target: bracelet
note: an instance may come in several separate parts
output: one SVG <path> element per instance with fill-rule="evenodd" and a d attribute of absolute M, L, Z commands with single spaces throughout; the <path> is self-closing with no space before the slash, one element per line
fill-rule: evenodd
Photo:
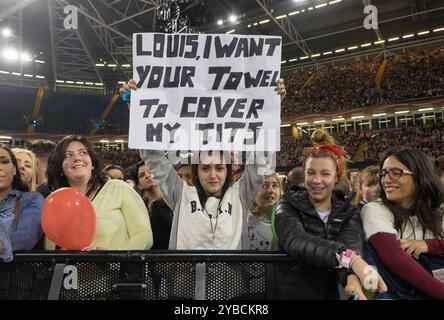
<path fill-rule="evenodd" d="M 351 260 L 355 253 L 355 252 L 350 249 L 346 249 L 348 250 L 343 251 L 341 257 L 341 265 L 346 268 L 348 269 L 350 268 L 350 264 Z"/>

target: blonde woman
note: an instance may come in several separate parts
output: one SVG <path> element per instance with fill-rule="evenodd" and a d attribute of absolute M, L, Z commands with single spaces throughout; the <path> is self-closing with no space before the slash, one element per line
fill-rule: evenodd
<path fill-rule="evenodd" d="M 273 234 L 271 222 L 271 218 L 273 209 L 281 197 L 282 191 L 278 175 L 279 174 L 275 173 L 264 177 L 265 178 L 264 182 L 258 190 L 253 204 L 248 215 L 248 230 L 250 242 L 250 250 L 267 250 L 276 249 L 272 247 Z"/>
<path fill-rule="evenodd" d="M 36 165 L 36 157 L 33 152 L 26 149 L 18 148 L 11 149 L 16 157 L 21 179 L 26 185 L 31 192 L 36 190 L 37 186 Z"/>

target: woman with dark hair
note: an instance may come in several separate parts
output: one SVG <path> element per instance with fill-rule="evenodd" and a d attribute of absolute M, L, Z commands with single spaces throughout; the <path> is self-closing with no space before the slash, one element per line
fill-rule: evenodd
<path fill-rule="evenodd" d="M 153 175 L 143 161 L 139 161 L 131 170 L 131 177 L 135 184 L 134 188 L 141 196 L 146 205 L 149 213 L 153 235 L 153 244 L 152 249 L 161 249 L 165 250 L 168 249 L 170 235 L 173 216 L 171 209 L 166 204 L 164 200 L 160 189 L 155 180 Z"/>
<path fill-rule="evenodd" d="M 434 170 L 432 160 L 419 150 L 405 147 L 401 147 L 389 150 L 381 161 L 379 177 L 381 187 L 380 196 L 380 201 L 370 203 L 363 207 L 361 214 L 366 238 L 370 243 L 369 249 L 374 258 L 380 261 L 381 267 L 389 271 L 384 278 L 388 280 L 395 280 L 389 284 L 389 298 L 407 298 L 394 289 L 399 287 L 395 284 L 400 284 L 411 293 L 412 289 L 419 293 L 417 297 L 444 299 L 444 284 L 439 281 L 420 264 L 423 254 L 438 257 L 444 257 L 444 238 L 443 210 L 439 208 L 443 202 L 443 188 Z"/>
<path fill-rule="evenodd" d="M 145 250 L 152 247 L 152 235 L 150 223 L 146 208 L 139 196 L 126 182 L 118 180 L 106 181 L 100 162 L 90 144 L 85 138 L 71 135 L 64 138 L 59 142 L 49 158 L 48 167 L 48 186 L 52 191 L 65 187 L 72 187 L 86 195 L 91 201 L 96 213 L 96 233 L 91 245 L 83 250 L 95 250 L 99 249 L 116 250 Z"/>
<path fill-rule="evenodd" d="M 162 191 L 165 201 L 173 211 L 174 215 L 169 245 L 170 249 L 249 249 L 249 243 L 247 225 L 247 216 L 248 210 L 254 199 L 257 190 L 263 182 L 263 176 L 257 175 L 258 165 L 247 165 L 244 174 L 238 182 L 232 184 L 231 173 L 230 154 L 226 152 L 199 152 L 198 157 L 198 164 L 192 164 L 192 178 L 194 186 L 190 186 L 180 178 L 170 162 L 162 152 L 145 150 L 141 150 L 141 156 L 154 174 L 156 180 Z"/>
<path fill-rule="evenodd" d="M 337 277 L 349 295 L 358 295 L 359 299 L 366 299 L 361 286 L 369 283 L 368 279 L 372 278 L 372 289 L 383 291 L 387 290 L 380 276 L 358 255 L 362 251 L 363 233 L 359 213 L 357 207 L 353 206 L 342 192 L 334 191 L 334 187 L 340 180 L 346 169 L 346 152 L 341 147 L 336 145 L 328 133 L 323 130 L 318 129 L 313 132 L 312 141 L 316 146 L 305 151 L 303 166 L 305 174 L 305 184 L 306 188 L 294 187 L 288 191 L 278 203 L 275 213 L 274 225 L 279 244 L 287 253 L 301 264 L 301 272 L 288 272 L 289 282 L 296 286 L 306 281 L 310 281 L 304 293 L 304 299 L 338 299 Z M 326 276 L 310 280 L 301 277 L 305 270 L 317 270 Z"/>
<path fill-rule="evenodd" d="M 40 224 L 41 216 L 41 212 L 43 205 L 43 198 L 38 192 L 28 192 L 28 187 L 22 182 L 16 158 L 10 149 L 4 146 L 0 146 L 0 258 L 6 261 L 12 261 L 12 251 L 19 250 L 30 250 L 37 244 L 42 234 L 42 230 Z"/>

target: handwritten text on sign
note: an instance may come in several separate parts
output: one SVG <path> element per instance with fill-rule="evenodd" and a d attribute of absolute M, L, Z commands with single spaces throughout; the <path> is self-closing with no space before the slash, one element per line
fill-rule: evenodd
<path fill-rule="evenodd" d="M 281 49 L 281 38 L 269 36 L 170 34 L 143 33 L 133 35 L 133 70 L 138 89 L 131 96 L 129 144 L 131 148 L 163 150 L 199 150 L 278 151 L 280 146 L 280 99 L 275 90 L 280 71 Z"/>

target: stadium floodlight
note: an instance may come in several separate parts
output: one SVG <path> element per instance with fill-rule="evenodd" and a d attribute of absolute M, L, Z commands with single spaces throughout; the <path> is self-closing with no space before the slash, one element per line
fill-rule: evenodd
<path fill-rule="evenodd" d="M 388 42 L 391 42 L 399 40 L 399 37 L 396 37 L 388 39 Z"/>
<path fill-rule="evenodd" d="M 41 79 L 45 79 L 45 76 L 36 75 L 36 78 Z"/>
<path fill-rule="evenodd" d="M 86 85 L 90 85 L 92 86 L 95 84 L 91 82 L 85 82 Z"/>
<path fill-rule="evenodd" d="M 101 63 L 96 63 L 95 66 L 99 67 L 103 67 L 106 65 Z"/>
<path fill-rule="evenodd" d="M 228 31 L 227 30 L 226 34 L 230 34 L 235 32 L 237 30 L 233 29 L 232 29 Z"/>
<path fill-rule="evenodd" d="M 313 7 L 309 7 L 308 10 L 309 11 L 313 10 L 315 8 Z"/>
<path fill-rule="evenodd" d="M 362 119 L 365 117 L 362 115 L 358 116 L 353 116 L 350 118 L 355 120 L 358 119 Z"/>
<path fill-rule="evenodd" d="M 117 64 L 108 64 L 108 67 L 112 68 L 116 68 L 117 66 Z"/>
<path fill-rule="evenodd" d="M 296 123 L 297 127 L 298 126 L 308 125 L 308 122 L 299 122 L 301 123 Z"/>
<path fill-rule="evenodd" d="M 378 114 L 373 114 L 372 117 L 379 117 L 386 116 L 386 113 L 376 113 Z"/>
<path fill-rule="evenodd" d="M 290 13 L 288 13 L 288 16 L 296 15 L 300 13 L 300 11 L 298 10 L 296 11 L 294 11 Z"/>
<path fill-rule="evenodd" d="M 332 54 L 332 51 L 327 51 L 329 52 L 324 52 L 323 55 L 328 55 Z"/>
<path fill-rule="evenodd" d="M 440 28 L 438 28 L 433 30 L 433 32 L 437 32 L 444 31 L 444 27 Z"/>
<path fill-rule="evenodd" d="M 67 84 L 73 84 L 76 82 L 72 81 L 67 81 L 69 80 L 65 81 Z"/>
<path fill-rule="evenodd" d="M 10 74 L 18 76 L 22 76 L 22 74 L 21 73 L 13 72 Z"/>
<path fill-rule="evenodd" d="M 315 54 L 311 55 L 311 58 L 319 57 L 320 56 L 319 52 L 318 54 Z"/>
<path fill-rule="evenodd" d="M 56 83 L 65 83 L 65 81 L 63 80 L 56 80 Z"/>
<path fill-rule="evenodd" d="M 359 45 L 362 47 L 360 48 L 371 46 L 371 43 L 367 43 Z"/>
<path fill-rule="evenodd" d="M 19 56 L 19 54 L 17 50 L 10 48 L 5 48 L 2 53 L 3 57 L 7 60 L 18 60 Z"/>
<path fill-rule="evenodd" d="M 282 63 L 280 64 L 284 64 L 288 62 L 285 60 L 280 62 Z"/>
<path fill-rule="evenodd" d="M 337 0 L 329 2 L 330 5 L 342 2 L 342 0 Z"/>
<path fill-rule="evenodd" d="M 103 86 L 103 84 L 101 83 L 95 83 L 96 86 Z"/>
<path fill-rule="evenodd" d="M 29 53 L 23 52 L 21 54 L 21 60 L 24 61 L 32 61 L 32 59 Z"/>
<path fill-rule="evenodd" d="M 354 50 L 358 48 L 358 46 L 351 46 L 353 47 L 349 47 L 346 49 L 350 50 Z"/>
<path fill-rule="evenodd" d="M 293 62 L 298 60 L 298 58 L 292 58 L 294 59 L 290 59 L 289 62 Z"/>
<path fill-rule="evenodd" d="M 81 85 L 83 85 L 85 83 L 81 81 L 77 81 L 74 83 Z"/>
<path fill-rule="evenodd" d="M 276 19 L 282 19 L 286 17 L 288 15 L 285 14 L 283 15 L 277 16 Z"/>
<path fill-rule="evenodd" d="M 45 64 L 45 61 L 39 60 L 33 60 L 37 63 Z"/>
<path fill-rule="evenodd" d="M 316 9 L 321 8 L 327 6 L 327 3 L 323 3 L 323 4 L 316 5 L 315 7 Z"/>
<path fill-rule="evenodd" d="M 8 74 L 9 76 L 10 72 L 6 71 L 0 70 L 0 74 Z"/>
<path fill-rule="evenodd" d="M 222 25 L 223 24 L 223 20 L 219 19 L 217 22 L 218 25 Z"/>
<path fill-rule="evenodd" d="M 259 24 L 264 24 L 270 22 L 270 20 L 269 19 L 265 19 L 265 20 L 260 21 Z"/>
<path fill-rule="evenodd" d="M 381 40 L 374 42 L 374 44 L 381 44 L 385 43 L 385 40 Z"/>
<path fill-rule="evenodd" d="M 284 124 L 280 126 L 283 128 L 284 127 L 289 127 L 292 125 L 290 124 Z"/>
<path fill-rule="evenodd" d="M 2 36 L 6 38 L 11 37 L 12 35 L 12 30 L 8 28 L 4 28 L 3 30 L 2 28 Z"/>
<path fill-rule="evenodd" d="M 122 67 L 129 68 L 131 67 L 131 64 L 122 64 Z"/>
<path fill-rule="evenodd" d="M 334 122 L 339 122 L 344 121 L 346 120 L 342 117 L 338 117 L 340 118 L 335 118 L 331 120 Z"/>
<path fill-rule="evenodd" d="M 250 24 L 246 27 L 249 28 L 251 27 L 251 24 Z"/>
<path fill-rule="evenodd" d="M 406 114 L 410 112 L 409 110 L 406 110 L 402 111 L 396 111 L 395 114 Z"/>
<path fill-rule="evenodd" d="M 341 49 L 339 49 L 335 50 L 335 54 L 336 53 L 344 52 L 346 50 L 343 48 Z"/>
<path fill-rule="evenodd" d="M 299 3 L 305 1 L 303 0 L 293 0 L 294 2 Z"/>
<path fill-rule="evenodd" d="M 315 124 L 325 123 L 327 121 L 325 120 L 318 120 L 313 122 Z"/>
<path fill-rule="evenodd" d="M 30 78 L 35 77 L 33 75 L 29 74 L 24 74 L 24 77 L 29 77 Z"/>
<path fill-rule="evenodd" d="M 228 17 L 229 22 L 233 23 L 237 22 L 237 17 L 234 15 L 230 15 L 229 19 Z"/>
<path fill-rule="evenodd" d="M 408 34 L 401 37 L 404 39 L 414 37 L 414 34 Z"/>
<path fill-rule="evenodd" d="M 435 109 L 432 107 L 428 108 L 424 108 L 418 109 L 418 112 L 432 111 Z"/>
<path fill-rule="evenodd" d="M 423 31 L 416 34 L 419 35 L 417 36 L 429 34 L 431 32 L 429 31 Z"/>

